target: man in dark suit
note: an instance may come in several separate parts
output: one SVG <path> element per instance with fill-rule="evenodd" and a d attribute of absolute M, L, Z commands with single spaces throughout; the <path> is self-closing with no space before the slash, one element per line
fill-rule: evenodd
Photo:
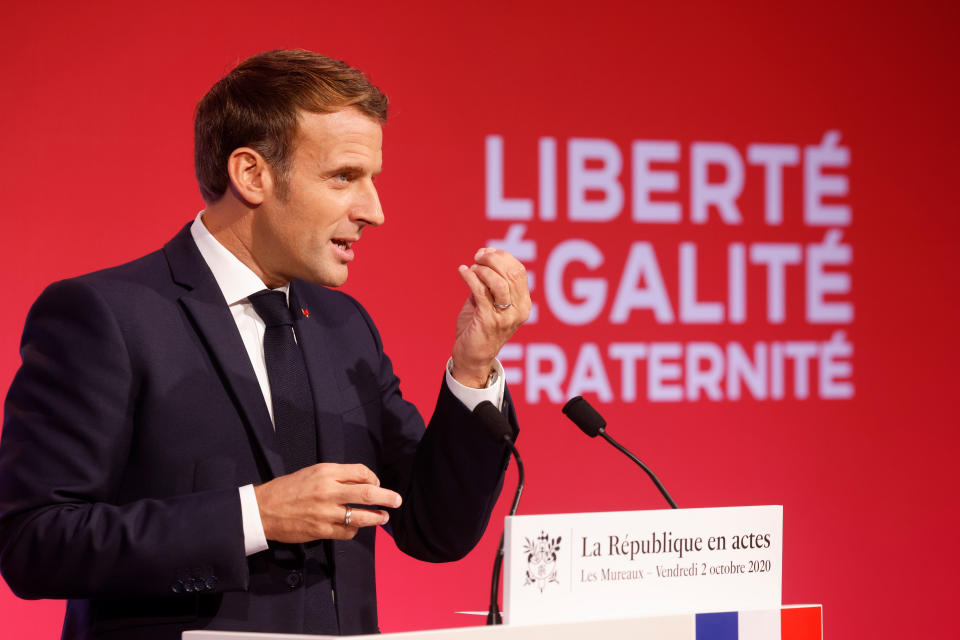
<path fill-rule="evenodd" d="M 499 492 L 508 452 L 486 437 L 470 410 L 488 398 L 516 425 L 496 353 L 528 315 L 530 302 L 523 266 L 506 252 L 482 248 L 459 273 L 471 292 L 457 320 L 457 336 L 429 428 L 405 399 L 372 320 L 355 300 L 330 288 L 343 284 L 361 231 L 384 220 L 373 181 L 381 166 L 381 124 L 386 118 L 386 97 L 357 70 L 309 51 L 276 51 L 252 57 L 215 85 L 197 107 L 195 165 L 207 208 L 162 249 L 135 262 L 51 285 L 30 310 L 22 342 L 23 363 L 8 393 L 0 449 L 0 569 L 11 588 L 24 598 L 68 598 L 64 638 L 174 638 L 191 628 L 354 634 L 377 631 L 374 573 L 374 526 L 385 525 L 403 551 L 427 561 L 459 559 L 479 541 Z"/>

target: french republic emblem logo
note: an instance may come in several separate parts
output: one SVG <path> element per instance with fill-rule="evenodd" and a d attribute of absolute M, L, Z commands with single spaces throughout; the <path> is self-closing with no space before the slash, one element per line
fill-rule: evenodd
<path fill-rule="evenodd" d="M 524 552 L 526 553 L 528 565 L 524 582 L 524 586 L 532 584 L 537 586 L 542 594 L 548 583 L 559 583 L 557 576 L 557 555 L 560 549 L 561 537 L 551 538 L 542 530 L 540 535 L 533 539 L 525 538 L 524 545 Z"/>

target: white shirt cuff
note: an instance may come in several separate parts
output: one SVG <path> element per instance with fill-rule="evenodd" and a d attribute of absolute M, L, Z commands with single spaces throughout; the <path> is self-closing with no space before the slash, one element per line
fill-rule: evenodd
<path fill-rule="evenodd" d="M 445 378 L 448 389 L 472 412 L 482 401 L 489 401 L 499 409 L 502 409 L 505 386 L 504 370 L 499 360 L 495 360 L 492 372 L 486 388 L 481 389 L 464 386 L 454 378 L 451 372 L 453 362 L 452 357 L 447 361 Z"/>
<path fill-rule="evenodd" d="M 268 545 L 260 516 L 255 492 L 252 483 L 239 488 L 244 538 L 245 554 L 249 556 L 267 549 Z"/>

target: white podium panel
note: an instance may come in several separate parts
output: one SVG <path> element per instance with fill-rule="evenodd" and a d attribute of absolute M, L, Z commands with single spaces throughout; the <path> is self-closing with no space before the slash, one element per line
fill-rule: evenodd
<path fill-rule="evenodd" d="M 692 614 L 617 620 L 604 620 L 574 623 L 512 626 L 485 626 L 373 635 L 351 636 L 354 640 L 578 640 L 591 639 L 601 640 L 765 640 L 822 640 L 822 613 L 819 605 L 804 605 L 772 610 Z M 182 635 L 183 640 L 332 640 L 341 636 L 318 636 L 240 632 L 190 631 Z"/>
<path fill-rule="evenodd" d="M 592 637 L 600 637 L 606 640 L 696 640 L 695 616 L 681 616 L 648 618 L 632 620 L 610 620 L 590 622 L 514 627 L 503 625 L 459 628 L 377 635 L 349 636 L 356 640 L 579 640 Z M 233 632 L 189 631 L 182 635 L 183 640 L 308 640 L 330 640 L 343 638 L 340 636 L 310 636 L 294 634 L 272 634 Z"/>
<path fill-rule="evenodd" d="M 782 565 L 782 506 L 740 507 L 516 516 L 507 518 L 505 530 L 504 616 L 509 625 L 538 624 L 687 613 L 756 610 L 779 610 L 781 603 Z"/>

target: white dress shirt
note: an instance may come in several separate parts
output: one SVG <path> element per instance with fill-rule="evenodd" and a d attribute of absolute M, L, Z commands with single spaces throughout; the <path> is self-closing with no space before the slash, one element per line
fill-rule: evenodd
<path fill-rule="evenodd" d="M 265 324 L 247 298 L 252 294 L 268 288 L 259 277 L 218 241 L 202 223 L 202 210 L 191 225 L 191 234 L 204 260 L 211 270 L 234 319 L 258 380 L 270 418 L 273 420 L 272 400 L 266 367 L 263 343 Z M 452 364 L 452 357 L 446 367 L 446 383 L 451 392 L 471 411 L 485 399 L 502 408 L 505 385 L 503 367 L 497 360 L 487 388 L 479 389 L 464 386 L 454 379 L 450 372 Z M 267 549 L 267 544 L 252 483 L 239 488 L 246 555 L 250 555 Z M 275 289 L 282 291 L 289 297 L 289 284 Z"/>

